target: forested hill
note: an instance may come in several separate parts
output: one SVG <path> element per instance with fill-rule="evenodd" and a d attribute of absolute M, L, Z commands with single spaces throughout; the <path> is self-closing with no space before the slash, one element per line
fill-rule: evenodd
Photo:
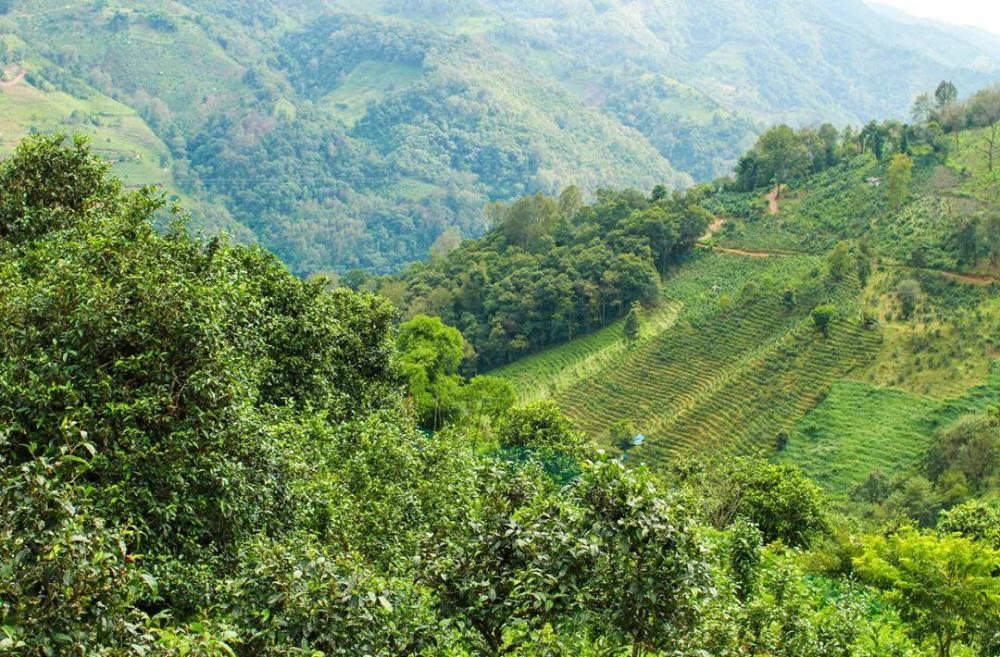
<path fill-rule="evenodd" d="M 528 3 L 487 0 L 401 2 L 397 0 L 172 0 L 4 0 L 0 2 L 0 148 L 7 152 L 28 132 L 63 128 L 92 135 L 97 152 L 116 161 L 130 185 L 157 183 L 182 200 L 203 225 L 260 241 L 301 274 L 362 267 L 384 272 L 424 257 L 435 240 L 450 228 L 469 236 L 484 231 L 483 205 L 539 192 L 553 194 L 573 183 L 588 196 L 601 187 L 674 188 L 727 173 L 764 126 L 778 121 L 855 123 L 868 116 L 906 116 L 911 97 L 944 77 L 966 90 L 983 86 L 998 72 L 1000 46 L 990 36 L 904 20 L 858 2 L 702 2 L 550 0 Z"/>
<path fill-rule="evenodd" d="M 943 398 L 840 380 L 790 435 L 766 431 L 791 422 L 834 378 L 884 345 L 898 384 L 935 381 L 952 367 L 966 387 L 994 352 L 982 350 L 985 330 L 999 326 L 996 287 L 900 284 L 880 270 L 865 285 L 858 251 L 835 250 L 836 257 L 758 258 L 710 254 L 683 265 L 668 281 L 673 318 L 624 322 L 630 345 L 617 350 L 592 387 L 562 387 L 572 418 L 618 415 L 616 449 L 596 449 L 551 400 L 519 407 L 509 380 L 459 375 L 463 336 L 437 319 L 420 315 L 396 328 L 386 299 L 295 277 L 265 250 L 190 236 L 180 224 L 159 232 L 151 223 L 161 203 L 149 189 L 128 192 L 82 141 L 43 136 L 27 140 L 0 167 L 0 598 L 0 652 L 6 657 L 356 657 L 965 657 L 1000 654 L 1000 412 L 1000 370 L 959 397 Z M 648 227 L 697 226 L 696 196 L 664 197 L 627 194 L 575 212 L 604 223 L 639 205 L 613 239 L 639 252 L 685 241 L 641 238 Z M 545 239 L 520 212 L 506 212 L 503 237 L 533 253 Z M 721 457 L 754 435 L 767 437 L 784 463 Z M 639 441 L 632 421 L 680 408 L 680 420 Z M 856 318 L 851 298 L 870 291 L 887 325 Z M 921 142 L 912 155 L 941 160 L 944 152 Z M 692 450 L 690 459 L 664 460 L 670 446 Z M 549 368 L 549 373 L 579 375 L 578 368 Z"/>

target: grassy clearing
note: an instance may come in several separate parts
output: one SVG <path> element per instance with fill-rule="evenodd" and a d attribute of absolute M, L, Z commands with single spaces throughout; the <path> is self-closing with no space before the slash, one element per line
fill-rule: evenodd
<path fill-rule="evenodd" d="M 349 127 L 365 116 L 370 105 L 383 100 L 388 94 L 404 90 L 420 79 L 424 71 L 421 67 L 381 61 L 367 60 L 357 65 L 337 88 L 322 99 L 320 104 L 329 112 L 340 119 Z"/>
<path fill-rule="evenodd" d="M 832 494 L 844 496 L 876 469 L 890 476 L 912 469 L 937 430 L 965 414 L 979 412 L 1000 401 L 1000 314 L 1000 295 L 995 287 L 961 284 L 934 273 L 891 269 L 878 272 L 865 294 L 865 307 L 880 320 L 882 339 L 871 365 L 857 374 L 858 380 L 836 382 L 820 404 L 793 427 L 787 449 L 774 457 L 777 461 L 797 464 Z M 893 290 L 901 279 L 915 276 L 922 288 L 922 297 L 911 319 L 904 318 Z"/>
<path fill-rule="evenodd" d="M 141 90 L 163 101 L 177 119 L 190 117 L 199 122 L 224 99 L 235 99 L 247 91 L 243 80 L 246 68 L 234 61 L 220 43 L 219 35 L 197 20 L 197 13 L 174 4 L 170 15 L 176 27 L 174 31 L 161 31 L 152 28 L 147 17 L 163 8 L 161 4 L 145 0 L 133 0 L 95 12 L 92 7 L 46 1 L 31 5 L 29 10 L 18 16 L 18 33 L 32 46 L 43 50 L 47 44 L 60 43 L 76 59 L 80 70 L 96 70 L 118 89 Z M 118 10 L 128 16 L 129 28 L 117 31 L 109 30 L 109 21 Z M 254 48 L 248 40 L 233 41 L 227 34 L 228 47 L 233 49 Z"/>
<path fill-rule="evenodd" d="M 980 412 L 1000 402 L 1000 364 L 995 362 L 985 382 L 954 398 L 944 400 L 895 389 L 880 389 L 859 381 L 845 381 L 834 384 L 825 400 L 798 423 L 790 435 L 788 447 L 774 458 L 780 462 L 797 464 L 830 493 L 843 496 L 877 469 L 890 476 L 904 472 L 914 466 L 926 449 L 937 430 L 964 415 Z"/>
<path fill-rule="evenodd" d="M 0 88 L 0 156 L 12 152 L 17 143 L 32 132 L 51 132 L 60 131 L 90 136 L 95 151 L 116 164 L 116 173 L 131 185 L 170 185 L 171 179 L 168 167 L 170 160 L 168 149 L 134 110 L 95 93 L 86 98 L 77 98 L 58 91 L 43 91 L 23 81 L 15 86 Z"/>
<path fill-rule="evenodd" d="M 834 384 L 821 404 L 798 423 L 790 434 L 788 447 L 774 458 L 779 462 L 798 464 L 812 478 L 829 492 L 845 494 L 862 481 L 874 470 L 880 470 L 890 476 L 900 473 L 912 465 L 927 446 L 930 436 L 927 431 L 928 419 L 941 403 L 936 399 L 899 390 L 877 388 L 859 381 L 842 381 Z"/>
<path fill-rule="evenodd" d="M 136 111 L 93 90 L 89 90 L 81 97 L 54 90 L 42 90 L 23 80 L 17 84 L 0 88 L 0 158 L 10 155 L 18 143 L 33 132 L 62 132 L 69 135 L 83 135 L 89 138 L 94 152 L 114 163 L 114 173 L 130 187 L 155 186 L 163 190 L 170 201 L 180 203 L 193 215 L 195 227 L 215 232 L 226 231 L 240 241 L 252 241 L 252 236 L 223 210 L 209 202 L 192 198 L 181 191 L 174 180 L 171 167 L 173 162 L 168 148 Z"/>

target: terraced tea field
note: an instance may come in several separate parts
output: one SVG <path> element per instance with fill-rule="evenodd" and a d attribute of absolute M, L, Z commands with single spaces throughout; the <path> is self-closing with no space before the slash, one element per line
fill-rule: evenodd
<path fill-rule="evenodd" d="M 631 348 L 622 345 L 619 332 L 614 341 L 606 334 L 619 329 L 613 327 L 496 372 L 513 380 L 526 399 L 550 396 L 593 438 L 604 441 L 613 422 L 631 419 L 648 439 L 631 457 L 653 463 L 687 453 L 726 455 L 771 449 L 778 431 L 787 431 L 818 402 L 832 383 L 871 361 L 878 348 L 878 333 L 862 330 L 853 301 L 859 290 L 851 280 L 830 289 L 819 274 L 823 261 L 810 257 L 753 258 L 705 253 L 681 269 L 663 285 L 668 308 L 677 310 L 673 321 L 647 327 L 649 333 Z M 832 299 L 839 309 L 828 338 L 817 333 L 809 314 L 815 304 Z M 793 289 L 794 303 L 785 300 L 784 289 Z"/>
<path fill-rule="evenodd" d="M 827 398 L 795 426 L 786 449 L 774 457 L 776 461 L 796 464 L 831 494 L 846 495 L 873 471 L 879 470 L 890 477 L 905 471 L 918 461 L 937 430 L 966 414 L 981 412 L 1000 401 L 1000 362 L 994 364 L 987 381 L 957 397 L 943 400 L 894 389 L 882 389 L 857 381 L 835 382 Z"/>
<path fill-rule="evenodd" d="M 639 350 L 676 324 L 682 315 L 686 321 L 716 310 L 719 296 L 738 294 L 745 281 L 759 276 L 769 269 L 764 263 L 733 257 L 716 257 L 700 254 L 670 278 L 661 291 L 662 301 L 657 308 L 645 312 L 638 341 L 629 346 L 623 335 L 623 319 L 600 330 L 494 370 L 489 373 L 512 380 L 523 402 L 553 396 L 600 372 L 606 367 Z"/>
<path fill-rule="evenodd" d="M 624 320 L 619 320 L 602 329 L 495 370 L 491 374 L 506 378 L 514 384 L 522 403 L 553 396 L 597 373 L 617 360 L 625 356 L 629 350 L 635 350 L 675 324 L 682 306 L 678 301 L 666 300 L 656 308 L 645 310 L 639 338 L 631 346 L 626 339 L 623 330 Z"/>

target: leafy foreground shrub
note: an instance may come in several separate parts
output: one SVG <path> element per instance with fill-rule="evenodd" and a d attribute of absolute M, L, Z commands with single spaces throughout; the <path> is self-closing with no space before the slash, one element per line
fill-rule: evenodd
<path fill-rule="evenodd" d="M 28 654 L 95 654 L 106 647 L 151 643 L 162 620 L 172 615 L 192 618 L 216 598 L 219 578 L 237 571 L 244 542 L 262 533 L 278 537 L 315 506 L 299 476 L 306 434 L 292 428 L 320 416 L 330 427 L 393 405 L 400 398 L 390 334 L 391 308 L 380 300 L 343 291 L 330 293 L 295 278 L 272 256 L 260 250 L 195 239 L 176 226 L 161 235 L 151 225 L 162 204 L 149 189 L 127 194 L 80 140 L 67 146 L 60 137 L 41 137 L 25 143 L 0 169 L 0 314 L 0 437 L 2 444 L 0 607 L 6 643 Z M 185 630 L 173 629 L 171 642 L 181 646 Z"/>

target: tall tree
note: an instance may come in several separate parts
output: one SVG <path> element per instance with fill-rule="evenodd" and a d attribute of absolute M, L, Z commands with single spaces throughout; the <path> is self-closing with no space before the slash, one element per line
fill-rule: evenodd
<path fill-rule="evenodd" d="M 456 412 L 461 382 L 458 372 L 463 353 L 463 338 L 458 330 L 445 325 L 440 318 L 419 315 L 399 327 L 397 342 L 400 363 L 409 384 L 409 390 L 422 423 L 429 428 L 439 428 Z"/>
<path fill-rule="evenodd" d="M 529 251 L 534 251 L 541 246 L 542 238 L 554 228 L 559 217 L 559 207 L 556 201 L 541 194 L 520 199 L 504 211 L 501 224 L 501 230 L 511 243 Z"/>
<path fill-rule="evenodd" d="M 801 138 L 793 129 L 786 125 L 780 125 L 765 132 L 758 141 L 756 148 L 758 155 L 758 185 L 762 182 L 760 178 L 761 173 L 770 178 L 765 184 L 773 182 L 779 191 L 783 185 L 807 174 L 811 160 L 808 152 Z"/>
<path fill-rule="evenodd" d="M 912 177 L 913 162 L 907 155 L 900 153 L 893 157 L 887 173 L 887 193 L 889 201 L 893 208 L 897 210 L 901 208 L 907 197 L 909 187 Z"/>
<path fill-rule="evenodd" d="M 888 137 L 886 128 L 873 120 L 864 127 L 859 135 L 859 139 L 862 146 L 862 151 L 869 150 L 875 155 L 876 159 L 881 161 L 885 153 L 885 148 Z"/>
<path fill-rule="evenodd" d="M 565 221 L 571 220 L 579 209 L 583 207 L 584 201 L 582 193 L 578 187 L 571 186 L 564 189 L 559 196 L 558 206 L 558 210 L 560 218 Z"/>
<path fill-rule="evenodd" d="M 935 98 L 939 109 L 956 102 L 958 97 L 958 91 L 956 86 L 950 81 L 942 81 L 938 86 L 935 92 Z"/>
<path fill-rule="evenodd" d="M 929 121 L 935 108 L 935 101 L 930 94 L 925 92 L 921 94 L 915 99 L 911 108 L 911 119 L 916 124 L 921 125 Z"/>
<path fill-rule="evenodd" d="M 970 264 L 974 267 L 978 264 L 980 253 L 980 244 L 979 240 L 980 228 L 980 218 L 974 217 L 963 217 L 956 222 L 953 229 L 953 239 L 955 247 L 958 251 L 961 262 Z"/>
<path fill-rule="evenodd" d="M 895 289 L 895 294 L 900 303 L 902 313 L 904 318 L 909 319 L 913 314 L 919 300 L 922 292 L 920 284 L 916 280 L 910 279 L 905 279 L 898 284 Z"/>
<path fill-rule="evenodd" d="M 969 102 L 970 121 L 974 126 L 986 129 L 985 145 L 978 146 L 978 150 L 987 157 L 988 172 L 994 173 L 994 158 L 997 141 L 1000 136 L 1000 85 L 989 89 L 983 90 L 977 93 Z"/>
<path fill-rule="evenodd" d="M 885 537 L 874 537 L 868 540 L 861 555 L 854 559 L 854 568 L 861 576 L 886 590 L 886 594 L 917 638 L 933 641 L 937 657 L 950 657 L 957 641 L 975 642 L 979 625 L 1000 616 L 1000 579 L 994 575 L 1000 566 L 1000 554 L 985 544 L 978 544 L 965 538 L 940 536 L 911 532 Z"/>
<path fill-rule="evenodd" d="M 845 241 L 840 241 L 828 255 L 827 259 L 829 275 L 835 281 L 840 281 L 844 279 L 851 270 L 854 259 L 850 243 Z"/>
<path fill-rule="evenodd" d="M 991 264 L 995 266 L 1000 264 L 1000 205 L 995 201 L 988 204 L 981 223 L 981 231 L 983 240 L 987 248 L 990 258 Z"/>
<path fill-rule="evenodd" d="M 624 324 L 624 334 L 627 340 L 631 343 L 638 339 L 641 327 L 641 318 L 642 306 L 637 302 L 633 302 L 628 314 L 626 316 Z"/>

